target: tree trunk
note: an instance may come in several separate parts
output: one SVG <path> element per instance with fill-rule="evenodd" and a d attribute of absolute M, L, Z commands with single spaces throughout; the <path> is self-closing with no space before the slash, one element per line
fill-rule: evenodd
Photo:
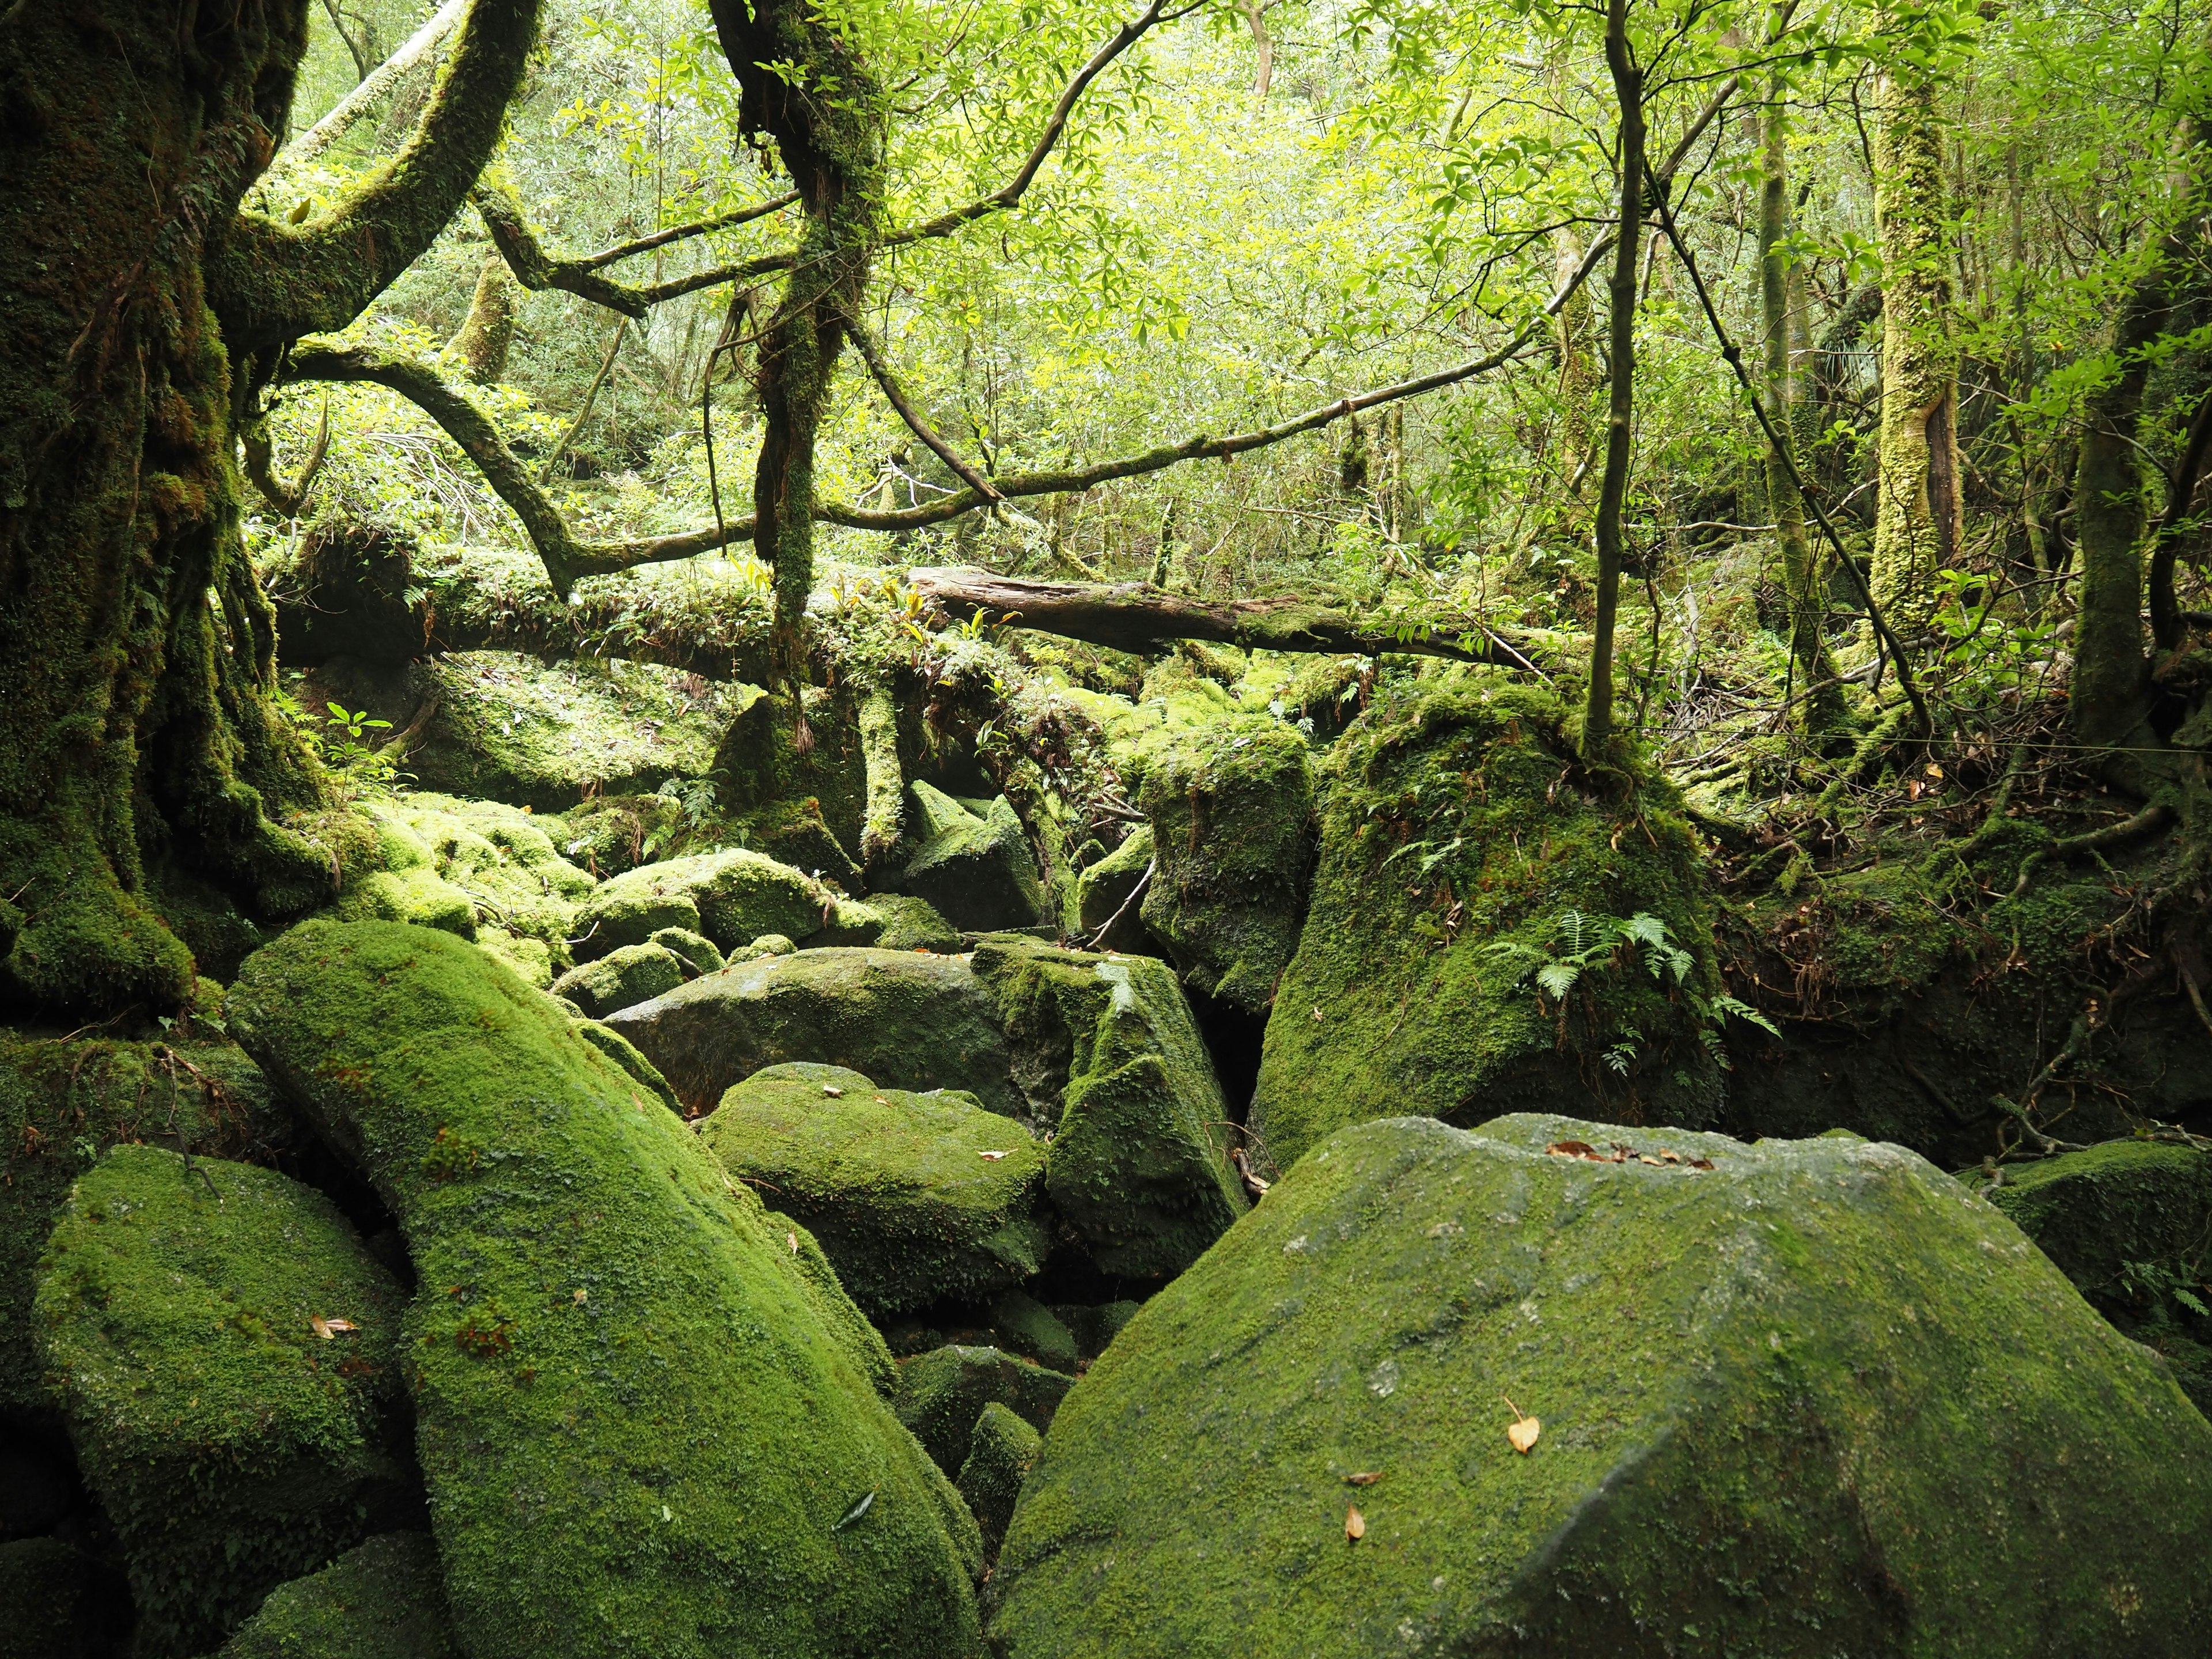
<path fill-rule="evenodd" d="M 1611 378 L 1604 470 L 1595 527 L 1597 564 L 1595 627 L 1582 743 L 1582 757 L 1593 767 L 1606 764 L 1613 738 L 1613 652 L 1620 571 L 1624 562 L 1621 523 L 1629 473 L 1633 417 L 1634 335 L 1644 202 L 1645 119 L 1643 106 L 1643 71 L 1633 61 L 1626 23 L 1630 0 L 1608 0 L 1604 50 L 1619 107 L 1620 195 L 1618 233 L 1609 290 Z"/>
<path fill-rule="evenodd" d="M 1943 133 L 1933 80 L 1900 58 L 1881 83 L 1875 197 L 1884 264 L 1882 382 L 1876 527 L 1870 580 L 1875 599 L 1900 635 L 1909 637 L 1929 625 L 1935 608 L 1935 572 L 1956 560 L 1965 533 L 1957 433 L 1957 361 L 1949 249 L 1943 232 L 1948 212 L 1942 163 Z"/>
<path fill-rule="evenodd" d="M 280 228 L 237 210 L 284 125 L 306 33 L 306 0 L 255 0 L 204 11 L 140 0 L 88 0 L 75 8 L 13 6 L 0 25 L 0 292 L 10 305 L 6 357 L 0 359 L 0 1006 L 70 1015 L 171 1008 L 191 990 L 195 960 L 176 929 L 235 905 L 269 922 L 290 919 L 328 896 L 333 863 L 325 849 L 280 819 L 323 804 L 318 768 L 274 712 L 275 617 L 240 546 L 237 434 L 254 419 L 254 371 L 240 366 L 239 331 L 276 347 L 307 331 L 289 302 L 307 300 L 309 325 L 342 325 L 426 246 L 465 192 L 441 180 L 482 166 L 535 32 L 535 0 L 477 0 L 448 84 L 423 119 L 439 131 L 315 220 Z M 349 263 L 346 251 L 365 231 L 376 251 Z"/>
<path fill-rule="evenodd" d="M 1792 359 L 1791 261 L 1782 244 L 1789 230 L 1786 83 L 1778 73 L 1765 113 L 1763 143 L 1764 164 L 1759 234 L 1767 406 L 1772 410 L 1774 438 L 1766 459 L 1766 493 L 1777 533 L 1789 610 L 1793 671 L 1802 694 L 1802 726 L 1811 732 L 1834 730 L 1844 722 L 1842 692 L 1823 637 L 1827 593 L 1808 533 L 1803 502 L 1794 479 L 1796 384 Z"/>

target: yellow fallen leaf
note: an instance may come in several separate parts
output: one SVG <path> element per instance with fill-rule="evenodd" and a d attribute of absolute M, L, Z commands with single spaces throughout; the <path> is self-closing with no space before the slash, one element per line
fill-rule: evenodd
<path fill-rule="evenodd" d="M 799 1253 L 800 1246 L 794 1232 L 787 1232 L 787 1238 L 790 1251 L 795 1255 Z"/>
<path fill-rule="evenodd" d="M 1539 1438 L 1541 1426 L 1540 1419 L 1532 1415 L 1525 1415 L 1507 1397 L 1504 1401 L 1514 1413 L 1516 1419 L 1507 1429 L 1509 1442 L 1516 1452 L 1525 1455 L 1530 1451 Z"/>
<path fill-rule="evenodd" d="M 1382 1477 L 1380 1471 L 1349 1474 L 1343 1477 L 1345 1484 L 1361 1486 L 1370 1486 L 1379 1481 Z"/>
<path fill-rule="evenodd" d="M 1009 1151 L 980 1151 L 978 1156 L 986 1160 L 994 1161 L 1000 1160 L 1010 1155 Z"/>
<path fill-rule="evenodd" d="M 320 1340 L 333 1340 L 337 1334 L 353 1332 L 356 1328 L 352 1322 L 342 1318 L 326 1318 L 319 1316 L 311 1317 L 311 1327 Z"/>
<path fill-rule="evenodd" d="M 822 1087 L 824 1097 L 835 1098 L 842 1097 L 845 1091 L 842 1088 L 824 1084 Z"/>
<path fill-rule="evenodd" d="M 588 1300 L 588 1290 L 579 1286 L 573 1293 L 573 1299 L 575 1304 L 583 1304 Z"/>
<path fill-rule="evenodd" d="M 1363 1514 L 1358 1507 L 1349 1505 L 1345 1523 L 1345 1534 L 1348 1541 L 1356 1542 L 1364 1537 L 1365 1530 L 1365 1522 Z"/>

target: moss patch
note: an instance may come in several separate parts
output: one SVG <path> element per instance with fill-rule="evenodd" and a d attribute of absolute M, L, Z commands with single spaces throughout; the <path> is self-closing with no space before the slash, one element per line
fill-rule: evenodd
<path fill-rule="evenodd" d="M 220 1659 L 460 1659 L 461 1650 L 453 1640 L 434 1543 L 426 1533 L 395 1532 L 371 1538 L 317 1573 L 279 1586 L 221 1650 Z"/>
<path fill-rule="evenodd" d="M 692 976 L 675 952 L 655 943 L 623 945 L 573 969 L 552 981 L 551 994 L 568 1000 L 593 1018 L 641 1003 L 674 989 Z"/>
<path fill-rule="evenodd" d="M 605 882 L 578 908 L 574 926 L 592 937 L 574 947 L 580 959 L 588 959 L 622 945 L 643 943 L 661 927 L 678 927 L 704 933 L 726 952 L 769 933 L 802 939 L 824 926 L 825 915 L 834 915 L 837 896 L 812 878 L 756 852 L 733 850 L 678 859 L 644 866 Z"/>
<path fill-rule="evenodd" d="M 637 1650 L 680 1656 L 740 1650 L 769 1656 L 975 1650 L 976 1535 L 955 1492 L 919 1455 L 836 1332 L 824 1326 L 795 1255 L 754 1196 L 540 995 L 474 951 L 432 931 L 381 924 L 305 925 L 249 961 L 231 995 L 233 1028 L 371 1177 L 399 1221 L 422 1287 L 407 1316 L 421 1453 L 458 1636 L 477 1659 Z"/>
<path fill-rule="evenodd" d="M 1020 819 L 1005 797 L 988 802 L 981 814 L 919 780 L 908 787 L 921 842 L 897 877 L 887 884 L 926 901 L 956 927 L 975 931 L 1034 925 L 1044 916 L 1043 895 L 1034 859 Z"/>
<path fill-rule="evenodd" d="M 995 1401 L 1012 1410 L 1041 1434 L 1048 1429 L 1058 1407 L 1076 1380 L 1071 1376 L 1041 1367 L 990 1346 L 947 1346 L 902 1361 L 897 1415 L 947 1474 L 957 1474 L 969 1458 L 975 1422 L 986 1406 Z"/>
<path fill-rule="evenodd" d="M 836 1081 L 781 1075 L 773 1067 L 729 1090 L 700 1127 L 701 1137 L 732 1175 L 759 1188 L 813 1231 L 843 1285 L 862 1308 L 878 1316 L 947 1300 L 974 1300 L 1024 1280 L 1042 1267 L 1050 1238 L 1037 1212 L 1043 1188 L 1044 1156 L 1024 1128 L 956 1090 L 922 1094 L 876 1086 L 855 1071 L 837 1071 Z"/>
<path fill-rule="evenodd" d="M 1018 1501 L 1022 1484 L 1042 1447 L 1039 1432 L 1008 1407 L 995 1401 L 985 1404 L 971 1431 L 969 1454 L 959 1472 L 957 1486 L 978 1522 L 988 1556 L 995 1557 Z"/>
<path fill-rule="evenodd" d="M 1151 1300 L 1066 1400 L 1030 1478 L 998 1564 L 993 1640 L 1010 1659 L 1231 1652 L 1656 1653 L 2186 1654 L 2212 1632 L 2212 1593 L 2197 1565 L 2212 1504 L 2212 1431 L 2153 1360 L 2106 1325 L 2006 1219 L 1912 1154 L 1846 1137 L 1748 1146 L 1718 1137 L 1518 1115 L 1468 1133 L 1425 1119 L 1393 1119 L 1345 1130 L 1308 1155 L 1200 1264 Z M 1508 1443 L 1506 1395 L 1541 1423 L 1527 1455 Z M 1633 1149 L 1618 1164 L 1546 1152 L 1565 1139 Z"/>
<path fill-rule="evenodd" d="M 88 1479 L 118 1530 L 139 1614 L 138 1653 L 191 1656 L 220 1642 L 275 1585 L 317 1566 L 361 1537 L 375 1507 L 400 1500 L 407 1477 L 382 1442 L 381 1412 L 400 1394 L 400 1291 L 325 1197 L 272 1171 L 146 1146 L 114 1147 L 77 1184 L 41 1261 L 34 1316 L 39 1350 Z"/>

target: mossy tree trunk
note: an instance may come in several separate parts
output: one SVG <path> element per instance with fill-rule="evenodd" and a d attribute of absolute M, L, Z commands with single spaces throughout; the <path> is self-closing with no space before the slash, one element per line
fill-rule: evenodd
<path fill-rule="evenodd" d="M 763 416 L 763 436 L 756 472 L 756 547 L 775 573 L 777 672 L 794 684 L 803 677 L 805 608 L 812 583 L 815 444 L 848 325 L 864 299 L 875 251 L 884 232 L 885 100 L 868 68 L 805 0 L 714 0 L 711 8 L 724 52 L 741 88 L 740 126 L 747 134 L 771 138 L 799 195 L 805 223 L 793 269 L 759 343 L 756 383 Z"/>
<path fill-rule="evenodd" d="M 1793 672 L 1802 690 L 1802 725 L 1810 732 L 1830 731 L 1844 724 L 1842 692 L 1822 633 L 1827 603 L 1824 580 L 1807 532 L 1805 509 L 1794 475 L 1796 434 L 1792 414 L 1797 406 L 1791 335 L 1798 308 L 1791 304 L 1794 264 L 1784 244 L 1790 220 L 1786 82 L 1777 74 L 1764 115 L 1763 170 L 1759 236 L 1767 405 L 1774 411 L 1773 438 L 1766 459 L 1766 493 L 1776 526 L 1789 612 Z"/>
<path fill-rule="evenodd" d="M 1957 558 L 1965 532 L 1956 426 L 1958 351 L 1947 224 L 1949 210 L 1942 167 L 1944 131 L 1934 78 L 1900 53 L 1879 85 L 1875 195 L 1884 267 L 1881 417 L 1876 524 L 1870 581 L 1875 598 L 1896 631 L 1908 638 L 1929 623 L 1935 608 L 1935 573 Z"/>
<path fill-rule="evenodd" d="M 306 0 L 251 0 L 206 11 L 154 0 L 88 0 L 75 8 L 14 6 L 0 20 L 0 295 L 9 349 L 0 363 L 0 1004 L 72 1015 L 174 1006 L 190 989 L 194 961 L 149 896 L 149 878 L 170 870 L 210 883 L 264 921 L 295 916 L 328 894 L 331 864 L 323 849 L 279 820 L 321 800 L 318 769 L 273 710 L 274 616 L 242 552 L 236 448 L 269 368 L 290 339 L 348 322 L 436 235 L 489 149 L 535 31 L 537 0 L 477 0 L 446 79 L 404 154 L 323 215 L 294 226 L 240 212 L 240 198 L 270 162 L 306 41 Z"/>

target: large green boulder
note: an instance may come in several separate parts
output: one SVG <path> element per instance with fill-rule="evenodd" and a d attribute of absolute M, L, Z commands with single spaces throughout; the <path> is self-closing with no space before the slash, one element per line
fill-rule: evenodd
<path fill-rule="evenodd" d="M 994 1642 L 1009 1659 L 1234 1653 L 1668 1654 L 2182 1656 L 2212 1643 L 2212 1431 L 2154 1358 L 2106 1324 L 2007 1218 L 1911 1152 L 1845 1136 L 1747 1146 L 1723 1137 L 1518 1115 L 1467 1133 L 1422 1117 L 1376 1121 L 1340 1132 L 1306 1156 L 1203 1261 L 1149 1301 L 1063 1402 L 997 1563 Z"/>
<path fill-rule="evenodd" d="M 2123 1331 L 2165 1354 L 2187 1394 L 2212 1414 L 2212 1155 L 2183 1144 L 2142 1140 L 2112 1142 L 2034 1162 L 2005 1166 L 2002 1183 L 1985 1189 L 1987 1198 L 2016 1223 L 2095 1307 Z"/>
<path fill-rule="evenodd" d="M 1090 947 L 1100 950 L 1151 952 L 1156 949 L 1143 927 L 1141 888 L 1148 890 L 1155 868 L 1153 833 L 1149 823 L 1135 825 L 1115 848 L 1079 872 L 1075 886 L 1076 930 Z"/>
<path fill-rule="evenodd" d="M 218 1644 L 276 1584 L 317 1567 L 368 1531 L 372 1513 L 404 1504 L 410 1481 L 387 1440 L 386 1413 L 402 1393 L 401 1291 L 325 1196 L 271 1170 L 145 1146 L 117 1146 L 78 1182 L 41 1262 L 33 1317 L 41 1358 L 88 1480 L 117 1530 L 139 1617 L 138 1655 L 185 1657 Z"/>
<path fill-rule="evenodd" d="M 579 906 L 575 923 L 580 934 L 590 934 L 574 947 L 580 962 L 622 946 L 647 942 L 654 932 L 674 926 L 702 933 L 726 952 L 768 933 L 804 938 L 822 927 L 835 908 L 836 896 L 812 877 L 757 853 L 740 849 L 676 859 L 640 867 L 604 883 Z"/>
<path fill-rule="evenodd" d="M 926 901 L 955 927 L 974 932 L 1037 924 L 1044 915 L 1043 891 L 1026 834 L 1012 805 L 1001 794 L 979 814 L 922 781 L 909 785 L 913 815 L 921 842 L 890 886 Z"/>
<path fill-rule="evenodd" d="M 1382 1115 L 1421 1114 L 1469 1123 L 1508 1109 L 1597 1110 L 1627 1120 L 1709 1124 L 1720 1104 L 1716 1048 L 1724 1012 L 1698 854 L 1669 787 L 1657 779 L 1599 780 L 1581 767 L 1556 700 L 1485 671 L 1471 671 L 1369 708 L 1328 752 L 1312 902 L 1267 1024 L 1250 1122 L 1264 1161 L 1284 1170 L 1339 1127 Z"/>
<path fill-rule="evenodd" d="M 994 1401 L 985 1405 L 971 1431 L 969 1454 L 962 1467 L 956 1484 L 978 1522 L 988 1554 L 995 1556 L 1015 1508 L 1024 1480 L 1042 1448 L 1038 1431 L 1009 1407 Z"/>
<path fill-rule="evenodd" d="M 167 1145 L 233 1158 L 289 1150 L 295 1129 L 289 1112 L 275 1101 L 257 1068 L 237 1046 L 201 1036 L 157 1044 L 86 1038 L 27 1038 L 0 1028 L 0 1413 L 36 1412 L 47 1403 L 30 1319 L 37 1263 L 73 1184 L 107 1146 L 121 1141 Z"/>
<path fill-rule="evenodd" d="M 1140 904 L 1144 925 L 1164 944 L 1187 983 L 1250 1013 L 1265 1013 L 1297 945 L 1312 869 L 1312 779 L 1306 739 L 1285 724 L 1241 722 L 1200 728 L 1157 757 L 1145 775 L 1138 803 L 1151 820 L 1153 872 Z"/>
<path fill-rule="evenodd" d="M 617 1012 L 608 1020 L 663 1072 L 690 1112 L 711 1111 L 728 1089 L 769 1065 L 787 1061 L 818 1061 L 844 1066 L 896 1089 L 957 1088 L 975 1095 L 989 1110 L 1020 1114 L 1024 1097 L 1015 1088 L 994 997 L 963 957 L 859 947 L 816 949 L 735 963 L 646 1004 Z"/>
<path fill-rule="evenodd" d="M 1076 1380 L 1072 1376 L 1032 1364 L 994 1347 L 955 1345 L 934 1349 L 902 1362 L 897 1415 L 947 1475 L 957 1475 L 972 1451 L 972 1432 L 985 1407 L 995 1401 L 1014 1412 L 1041 1434 L 1049 1428 L 1055 1413 Z"/>
<path fill-rule="evenodd" d="M 877 1086 L 858 1072 L 812 1066 L 769 1068 L 729 1090 L 700 1127 L 701 1136 L 732 1176 L 759 1187 L 811 1231 L 855 1303 L 874 1316 L 920 1309 L 942 1300 L 977 1301 L 1029 1278 L 1041 1267 L 1050 1244 L 1050 1231 L 1038 1212 L 1044 1188 L 1045 1156 L 1024 1128 L 957 1090 L 921 1093 Z"/>
<path fill-rule="evenodd" d="M 248 960 L 229 998 L 231 1026 L 261 1065 L 366 1174 L 400 1224 L 422 1287 L 406 1316 L 417 1436 L 458 1640 L 474 1659 L 509 1656 L 970 1654 L 978 1644 L 971 1589 L 981 1544 L 963 1504 L 891 1414 L 840 1332 L 825 1324 L 791 1240 L 679 1120 L 645 1097 L 616 1063 L 575 1034 L 556 1005 L 473 949 L 428 929 L 307 923 Z"/>
<path fill-rule="evenodd" d="M 1173 970 L 1158 958 L 1095 956 L 1006 934 L 980 942 L 973 958 L 975 974 L 996 994 L 1019 1081 L 1037 1121 L 1055 1129 L 1048 1157 L 1048 1187 L 1054 1206 L 1080 1236 L 1098 1267 L 1114 1275 L 1156 1278 L 1181 1271 L 1233 1223 L 1244 1206 L 1243 1191 L 1228 1160 L 1228 1115 L 1205 1045 Z"/>
<path fill-rule="evenodd" d="M 567 998 L 593 1019 L 672 991 L 695 975 L 687 974 L 684 960 L 673 951 L 656 943 L 623 945 L 569 970 L 553 981 L 550 988 L 555 996 Z"/>
<path fill-rule="evenodd" d="M 222 1649 L 220 1659 L 464 1659 L 452 1633 L 435 1545 L 429 1535 L 417 1532 L 392 1532 L 370 1538 L 317 1573 L 280 1585 Z"/>

